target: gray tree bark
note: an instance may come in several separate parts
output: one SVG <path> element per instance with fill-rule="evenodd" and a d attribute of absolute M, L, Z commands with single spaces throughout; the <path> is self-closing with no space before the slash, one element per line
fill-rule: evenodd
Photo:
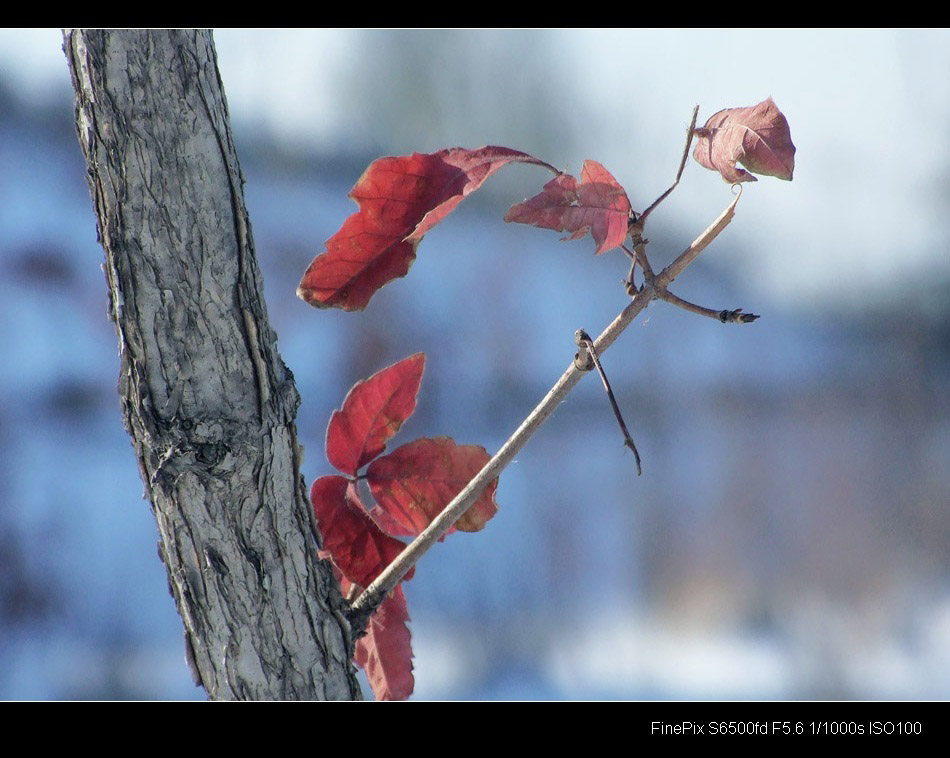
<path fill-rule="evenodd" d="M 294 422 L 299 400 L 292 376 L 281 360 L 267 318 L 243 193 L 243 180 L 234 146 L 210 31 L 66 31 L 64 45 L 76 94 L 76 120 L 105 254 L 110 306 L 119 339 L 121 407 L 160 533 L 159 552 L 185 629 L 186 653 L 195 679 L 213 699 L 357 699 L 361 693 L 350 661 L 352 645 L 337 586 L 327 565 L 316 558 L 318 534 L 299 468 L 300 458 Z"/>

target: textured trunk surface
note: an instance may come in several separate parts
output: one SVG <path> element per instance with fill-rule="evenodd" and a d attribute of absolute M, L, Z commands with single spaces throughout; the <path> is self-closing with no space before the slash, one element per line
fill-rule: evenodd
<path fill-rule="evenodd" d="M 294 421 L 299 399 L 291 374 L 281 360 L 267 319 L 243 195 L 243 181 L 233 143 L 211 33 L 198 31 L 69 31 L 64 38 L 77 101 L 77 126 L 95 206 L 121 357 L 119 386 L 122 410 L 161 536 L 160 553 L 185 630 L 186 651 L 195 679 L 213 699 L 353 699 L 361 696 L 350 662 L 349 628 L 338 611 L 341 601 L 329 568 L 316 558 L 317 533 L 302 477 Z"/>

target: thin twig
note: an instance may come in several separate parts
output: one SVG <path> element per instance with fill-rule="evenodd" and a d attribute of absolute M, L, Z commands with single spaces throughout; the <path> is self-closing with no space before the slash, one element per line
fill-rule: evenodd
<path fill-rule="evenodd" d="M 624 252 L 633 259 L 628 280 L 623 281 L 628 294 L 633 296 L 637 291 L 634 279 L 636 264 L 640 265 L 646 281 L 652 283 L 655 276 L 646 253 L 647 239 L 643 238 L 643 230 L 647 219 L 655 208 L 671 194 L 680 181 L 684 171 L 695 129 L 699 108 L 697 104 L 694 109 L 679 167 L 673 184 L 643 212 L 638 214 L 632 211 L 628 231 L 634 246 L 633 254 L 623 246 Z"/>
<path fill-rule="evenodd" d="M 638 291 L 635 282 L 635 273 L 638 262 L 637 255 L 622 244 L 621 248 L 631 261 L 630 272 L 627 280 L 621 278 L 621 282 L 625 287 L 627 292 L 631 297 Z M 648 260 L 646 265 L 649 265 Z"/>
<path fill-rule="evenodd" d="M 638 291 L 635 282 L 635 268 L 639 264 L 644 274 L 644 280 L 652 285 L 655 275 L 646 252 L 646 245 L 650 241 L 642 236 L 643 228 L 641 220 L 630 225 L 628 232 L 634 245 L 634 251 L 632 254 L 624 245 L 623 250 L 632 260 L 628 280 L 622 280 L 628 295 L 633 296 Z"/>
<path fill-rule="evenodd" d="M 575 341 L 578 346 L 587 350 L 589 356 L 600 375 L 613 411 L 624 436 L 624 444 L 632 450 L 635 456 L 638 476 L 642 475 L 641 460 L 637 448 L 627 428 L 605 372 L 600 362 L 590 336 L 582 329 L 578 329 L 575 334 Z"/>
<path fill-rule="evenodd" d="M 733 310 L 722 310 L 718 311 L 700 306 L 683 299 L 666 290 L 657 290 L 656 297 L 691 312 L 718 320 L 723 323 L 750 323 L 758 319 L 759 315 L 744 312 L 741 308 Z"/>
<path fill-rule="evenodd" d="M 639 216 L 639 222 L 644 222 L 651 212 L 656 209 L 662 201 L 666 199 L 679 183 L 685 168 L 698 117 L 699 105 L 695 105 L 690 125 L 688 129 L 686 142 L 682 156 L 680 165 L 674 183 Z"/>
<path fill-rule="evenodd" d="M 671 263 L 656 277 L 655 284 L 658 289 L 665 289 L 698 255 L 704 248 L 709 245 L 729 223 L 735 214 L 735 207 L 742 194 L 742 185 L 737 185 L 740 190 L 734 199 L 718 218 L 679 256 Z"/>

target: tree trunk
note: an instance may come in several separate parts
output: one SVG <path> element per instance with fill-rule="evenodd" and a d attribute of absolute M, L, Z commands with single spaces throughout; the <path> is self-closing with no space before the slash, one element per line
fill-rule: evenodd
<path fill-rule="evenodd" d="M 122 410 L 161 537 L 159 549 L 185 630 L 186 654 L 195 679 L 213 699 L 356 699 L 361 693 L 350 660 L 352 646 L 337 586 L 327 565 L 316 558 L 318 535 L 302 477 L 294 422 L 299 400 L 291 373 L 281 361 L 266 314 L 237 159 L 210 31 L 69 31 L 63 36 L 77 101 L 77 126 L 95 206 L 121 360 L 119 386 Z"/>

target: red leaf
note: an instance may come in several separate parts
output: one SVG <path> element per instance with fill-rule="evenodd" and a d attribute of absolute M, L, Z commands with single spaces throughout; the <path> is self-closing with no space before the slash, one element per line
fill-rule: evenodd
<path fill-rule="evenodd" d="M 333 475 L 319 478 L 314 483 L 311 490 L 311 500 L 323 539 L 323 549 L 319 552 L 322 558 L 331 558 L 334 563 L 349 580 L 363 587 L 368 586 L 392 561 L 406 547 L 404 543 L 384 533 L 369 516 L 359 497 L 355 484 L 342 477 Z M 411 579 L 413 568 L 404 579 Z"/>
<path fill-rule="evenodd" d="M 380 158 L 369 166 L 350 193 L 361 209 L 346 220 L 340 230 L 327 241 L 327 252 L 316 257 L 305 272 L 297 291 L 298 296 L 317 308 L 339 307 L 345 310 L 362 310 L 376 291 L 391 280 L 406 275 L 415 257 L 416 248 L 425 233 L 449 214 L 465 196 L 478 189 L 489 176 L 510 162 L 524 162 L 544 166 L 558 174 L 556 169 L 527 154 L 501 147 L 488 146 L 475 150 L 453 148 L 434 153 Z"/>
<path fill-rule="evenodd" d="M 414 687 L 410 633 L 407 625 L 409 618 L 406 600 L 401 585 L 397 586 L 369 619 L 366 635 L 356 642 L 354 659 L 357 664 L 366 671 L 371 687 L 377 700 L 404 700 L 411 695 Z"/>
<path fill-rule="evenodd" d="M 791 139 L 788 122 L 772 99 L 768 98 L 755 106 L 722 110 L 712 116 L 702 128 L 696 130 L 699 140 L 693 154 L 695 159 L 707 169 L 718 171 L 727 182 L 732 183 L 757 180 L 750 172 L 791 181 L 793 176 L 795 147 Z M 736 167 L 737 162 L 744 166 L 748 171 Z"/>
<path fill-rule="evenodd" d="M 358 469 L 383 452 L 386 444 L 415 410 L 416 400 L 425 366 L 425 354 L 417 353 L 375 374 L 367 380 L 358 382 L 351 388 L 344 401 L 342 409 L 332 414 L 327 431 L 327 456 L 331 463 L 342 472 L 355 476 Z"/>
<path fill-rule="evenodd" d="M 408 528 L 405 519 L 397 518 L 393 517 L 389 512 L 377 504 L 369 512 L 374 521 L 378 524 L 383 531 L 394 537 L 417 537 L 420 531 L 413 526 Z M 444 541 L 446 535 L 443 535 L 439 541 Z"/>
<path fill-rule="evenodd" d="M 369 510 L 370 516 L 384 532 L 394 537 L 415 537 L 419 535 L 419 530 L 414 526 L 407 526 L 407 520 L 400 515 L 400 518 L 395 518 L 386 510 L 381 507 L 378 504 Z M 443 542 L 447 535 L 457 530 L 453 527 L 439 538 L 438 542 Z"/>
<path fill-rule="evenodd" d="M 584 163 L 579 186 L 573 176 L 562 174 L 548 182 L 541 193 L 530 199 L 511 207 L 505 217 L 505 221 L 529 224 L 562 232 L 572 232 L 571 236 L 564 239 L 579 239 L 590 231 L 597 246 L 597 255 L 622 245 L 627 235 L 631 206 L 624 190 L 604 167 L 595 161 L 588 160 Z"/>
<path fill-rule="evenodd" d="M 372 462 L 367 471 L 367 479 L 377 504 L 412 534 L 419 534 L 491 459 L 481 446 L 459 446 L 448 436 L 415 440 Z M 454 526 L 461 531 L 478 531 L 496 514 L 497 508 L 494 498 L 498 483 L 496 478 L 483 492 L 476 502 Z"/>

